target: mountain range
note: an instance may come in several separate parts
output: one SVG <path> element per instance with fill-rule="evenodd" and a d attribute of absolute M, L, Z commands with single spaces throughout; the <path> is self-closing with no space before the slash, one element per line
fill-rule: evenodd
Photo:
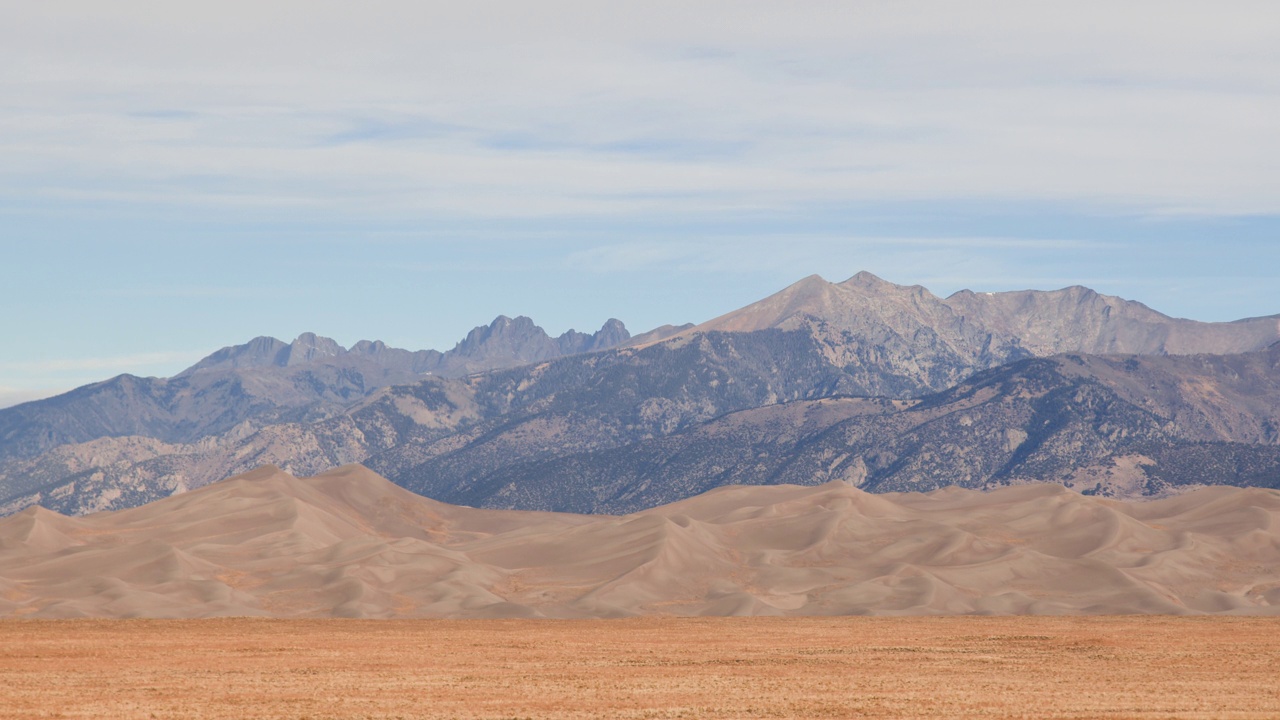
<path fill-rule="evenodd" d="M 501 318 L 475 330 L 449 353 L 401 351 L 368 341 L 347 349 L 309 333 L 288 344 L 267 337 L 221 350 L 171 379 L 122 377 L 0 412 L 0 509 L 11 513 L 35 503 L 70 515 L 132 507 L 268 464 L 305 476 L 357 461 L 410 490 L 447 502 L 484 507 L 629 514 L 728 484 L 822 483 L 836 478 L 871 491 L 927 490 L 951 484 L 983 489 L 1048 480 L 1088 494 L 1154 498 L 1209 484 L 1280 486 L 1280 315 L 1215 324 L 1170 318 L 1143 305 L 1082 288 L 996 293 L 959 292 L 946 298 L 861 273 L 839 284 L 811 276 L 761 301 L 696 326 L 668 326 L 634 337 L 612 319 L 599 332 L 549 337 L 526 318 Z"/>
<path fill-rule="evenodd" d="M 611 320 L 592 335 L 571 331 L 552 339 L 528 317 L 498 317 L 488 326 L 475 328 L 449 352 L 401 350 L 377 341 L 361 341 L 346 350 L 332 339 L 305 332 L 289 344 L 271 337 L 258 337 L 244 344 L 221 349 L 171 378 L 143 378 L 126 374 L 49 399 L 0 410 L 0 459 L 34 456 L 50 448 L 108 437 L 139 436 L 170 442 L 188 442 L 223 433 L 249 420 L 261 425 L 284 422 L 306 422 L 329 417 L 380 388 L 414 382 L 425 376 L 455 377 L 616 346 L 631 337 L 622 322 Z"/>

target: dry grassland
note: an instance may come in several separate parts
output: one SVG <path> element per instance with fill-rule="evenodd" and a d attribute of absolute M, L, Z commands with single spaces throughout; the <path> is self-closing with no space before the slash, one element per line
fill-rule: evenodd
<path fill-rule="evenodd" d="M 979 717 L 1071 718 L 1280 718 L 1280 619 L 1141 617 L 1023 617 L 715 619 L 384 621 L 336 620 L 0 621 L 0 716 L 7 718 L 524 718 Z"/>

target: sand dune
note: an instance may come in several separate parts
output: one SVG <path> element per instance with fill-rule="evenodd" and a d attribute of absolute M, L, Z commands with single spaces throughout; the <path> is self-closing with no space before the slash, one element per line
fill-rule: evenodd
<path fill-rule="evenodd" d="M 1280 614 L 1280 491 L 1214 487 L 1163 500 L 1131 504 L 1080 495 L 1056 485 L 1018 486 L 987 493 L 949 488 L 926 494 L 872 495 L 840 482 L 817 486 L 726 487 L 665 507 L 623 517 L 484 510 L 446 505 L 410 493 L 360 466 L 348 466 L 304 480 L 269 467 L 131 510 L 70 518 L 36 507 L 0 521 L 0 614 L 13 617 L 189 617 L 235 615 L 299 617 L 611 617 L 648 614 L 739 615 L 1172 613 Z"/>

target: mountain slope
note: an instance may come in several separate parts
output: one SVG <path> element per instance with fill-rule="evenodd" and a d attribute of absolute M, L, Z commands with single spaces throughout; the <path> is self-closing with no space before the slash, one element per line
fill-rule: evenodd
<path fill-rule="evenodd" d="M 980 489 L 1027 482 L 1058 482 L 1081 491 L 1126 497 L 1175 493 L 1201 484 L 1280 486 L 1280 346 L 1265 351 L 1229 356 L 1065 356 L 1025 360 L 981 373 L 952 389 L 914 401 L 837 397 L 794 402 L 740 411 L 670 434 L 614 447 L 550 457 L 510 450 L 501 466 L 465 461 L 469 455 L 460 451 L 424 465 L 402 482 L 427 495 L 467 505 L 590 512 L 630 512 L 687 497 L 725 484 L 814 484 L 840 479 L 872 491 L 928 490 L 951 485 Z"/>
<path fill-rule="evenodd" d="M 1280 491 L 1216 487 L 1169 500 L 1130 504 L 1087 497 L 1051 485 L 1007 488 L 989 493 L 962 491 L 874 496 L 839 482 L 813 487 L 726 488 L 640 514 L 620 517 L 480 510 L 446 505 L 413 495 L 356 465 L 300 480 L 270 467 L 132 510 L 70 519 L 36 507 L 0 521 L 0 615 L 28 617 L 193 617 L 227 615 L 294 617 L 607 617 L 650 614 L 702 615 L 993 614 L 1060 613 L 1280 614 Z"/>

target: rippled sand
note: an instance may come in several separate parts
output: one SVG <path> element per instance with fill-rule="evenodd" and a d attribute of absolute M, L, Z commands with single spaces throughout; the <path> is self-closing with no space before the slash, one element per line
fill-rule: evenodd
<path fill-rule="evenodd" d="M 192 617 L 233 616 L 318 617 L 621 617 L 638 615 L 1173 614 L 1280 614 L 1280 490 L 1214 487 L 1159 501 L 1127 503 L 1080 495 L 1055 484 L 1016 486 L 985 493 L 951 488 L 924 494 L 872 495 L 840 482 L 817 486 L 726 487 L 670 505 L 623 517 L 486 510 L 447 505 L 414 495 L 357 465 L 301 480 L 271 467 L 130 510 L 71 519 L 37 508 L 0 520 L 0 617 Z"/>

